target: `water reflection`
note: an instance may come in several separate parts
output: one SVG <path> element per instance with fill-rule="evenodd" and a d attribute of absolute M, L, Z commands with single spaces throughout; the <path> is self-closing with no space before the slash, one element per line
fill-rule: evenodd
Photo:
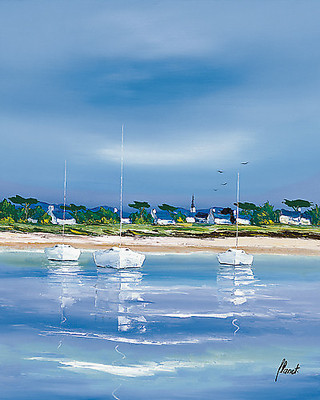
<path fill-rule="evenodd" d="M 219 304 L 224 310 L 232 308 L 232 312 L 234 312 L 234 306 L 236 306 L 238 312 L 238 307 L 244 305 L 248 306 L 248 301 L 255 299 L 255 284 L 256 280 L 253 273 L 251 266 L 244 266 L 220 266 L 217 275 L 217 292 Z M 238 318 L 234 318 L 231 323 L 234 328 L 234 333 L 235 336 L 240 329 Z M 250 308 L 253 306 L 250 303 Z"/>
<path fill-rule="evenodd" d="M 59 301 L 60 305 L 61 324 L 67 320 L 66 313 L 66 309 L 71 307 L 75 303 L 84 297 L 85 298 L 84 287 L 80 273 L 81 269 L 78 262 L 69 262 L 71 261 L 60 262 L 50 261 L 48 267 L 49 289 L 49 297 Z"/>
<path fill-rule="evenodd" d="M 117 330 L 120 332 L 137 331 L 142 333 L 146 331 L 146 318 L 141 314 L 146 304 L 141 293 L 141 283 L 143 275 L 139 270 L 119 270 L 99 269 L 97 275 L 97 282 L 95 286 L 95 305 L 96 315 L 103 318 L 106 313 L 111 313 L 115 318 L 117 322 Z"/>
<path fill-rule="evenodd" d="M 240 305 L 244 304 L 248 302 L 248 300 L 253 299 L 255 294 L 255 289 L 254 285 L 256 281 L 251 266 L 220 266 L 217 275 L 217 279 L 218 299 L 221 304 L 227 304 Z"/>

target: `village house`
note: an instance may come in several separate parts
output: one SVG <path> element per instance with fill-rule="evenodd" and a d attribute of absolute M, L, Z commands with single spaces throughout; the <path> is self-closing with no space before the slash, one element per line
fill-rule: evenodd
<path fill-rule="evenodd" d="M 304 213 L 302 213 L 298 211 L 288 211 L 290 210 L 281 209 L 280 219 L 280 223 L 282 224 L 293 225 L 301 225 L 306 226 L 311 225 L 311 221 L 309 216 Z"/>

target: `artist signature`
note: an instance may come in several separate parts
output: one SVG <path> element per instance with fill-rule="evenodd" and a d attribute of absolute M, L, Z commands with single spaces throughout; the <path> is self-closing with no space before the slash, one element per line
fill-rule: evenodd
<path fill-rule="evenodd" d="M 287 360 L 284 358 L 281 362 L 281 363 L 277 371 L 275 378 L 275 382 L 276 382 L 280 373 L 287 374 L 291 374 L 293 375 L 297 373 L 300 368 L 299 364 L 297 364 L 295 368 L 291 369 L 292 368 L 287 368 L 287 364 L 288 364 Z"/>

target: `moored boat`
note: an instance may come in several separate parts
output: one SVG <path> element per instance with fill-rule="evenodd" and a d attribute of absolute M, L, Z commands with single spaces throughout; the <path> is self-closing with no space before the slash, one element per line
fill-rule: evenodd
<path fill-rule="evenodd" d="M 54 261 L 78 261 L 81 253 L 80 249 L 77 249 L 69 245 L 62 243 L 63 244 L 57 244 L 50 248 L 45 248 L 44 252 L 49 260 Z M 66 162 L 65 160 L 64 183 L 64 194 L 63 217 L 63 225 L 62 232 L 63 242 L 64 242 L 65 225 L 66 217 L 66 189 L 67 185 L 66 176 Z"/>
<path fill-rule="evenodd" d="M 237 204 L 236 213 L 236 249 L 228 249 L 226 252 L 218 253 L 217 257 L 220 264 L 233 265 L 233 266 L 242 265 L 251 265 L 253 262 L 253 255 L 248 254 L 243 250 L 238 248 L 239 234 L 238 230 L 239 210 L 239 198 L 240 186 L 239 171 L 237 177 L 237 201 L 236 206 Z"/>
<path fill-rule="evenodd" d="M 217 257 L 220 264 L 233 265 L 233 266 L 240 265 L 251 265 L 253 262 L 253 255 L 249 254 L 247 254 L 244 250 L 236 249 L 229 249 L 226 251 L 218 254 Z"/>
<path fill-rule="evenodd" d="M 79 258 L 81 253 L 80 249 L 75 248 L 70 245 L 62 244 L 57 244 L 50 248 L 45 248 L 45 253 L 48 259 L 48 260 L 57 261 L 78 261 Z"/>
<path fill-rule="evenodd" d="M 94 261 L 97 267 L 107 267 L 119 269 L 130 268 L 137 268 L 141 267 L 145 259 L 145 255 L 135 252 L 130 249 L 121 246 L 122 233 L 123 213 L 123 161 L 123 126 L 122 124 L 121 137 L 121 158 L 120 191 L 120 219 L 119 242 L 119 247 L 113 247 L 109 249 L 95 251 L 93 255 Z"/>
<path fill-rule="evenodd" d="M 145 259 L 145 255 L 133 251 L 128 248 L 118 247 L 113 247 L 106 250 L 99 250 L 94 252 L 94 258 L 95 264 L 99 267 L 107 267 L 119 269 L 128 268 L 137 268 L 141 267 Z"/>

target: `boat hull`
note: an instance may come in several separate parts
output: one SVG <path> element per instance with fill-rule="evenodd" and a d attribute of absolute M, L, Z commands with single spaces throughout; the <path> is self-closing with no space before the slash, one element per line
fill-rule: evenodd
<path fill-rule="evenodd" d="M 217 254 L 217 257 L 220 264 L 231 265 L 235 266 L 238 265 L 251 265 L 253 262 L 253 255 L 248 254 L 243 251 L 245 250 L 232 249 L 230 249 L 225 252 Z"/>
<path fill-rule="evenodd" d="M 145 259 L 145 255 L 133 251 L 127 248 L 119 248 L 115 247 L 107 250 L 101 250 L 95 251 L 93 255 L 95 263 L 98 267 L 108 267 L 117 269 L 132 268 L 137 268 L 141 267 Z"/>
<path fill-rule="evenodd" d="M 54 246 L 50 248 L 45 248 L 45 253 L 48 259 L 48 260 L 57 261 L 78 261 L 79 258 L 81 253 L 80 249 L 77 249 L 69 245 L 60 244 Z"/>

